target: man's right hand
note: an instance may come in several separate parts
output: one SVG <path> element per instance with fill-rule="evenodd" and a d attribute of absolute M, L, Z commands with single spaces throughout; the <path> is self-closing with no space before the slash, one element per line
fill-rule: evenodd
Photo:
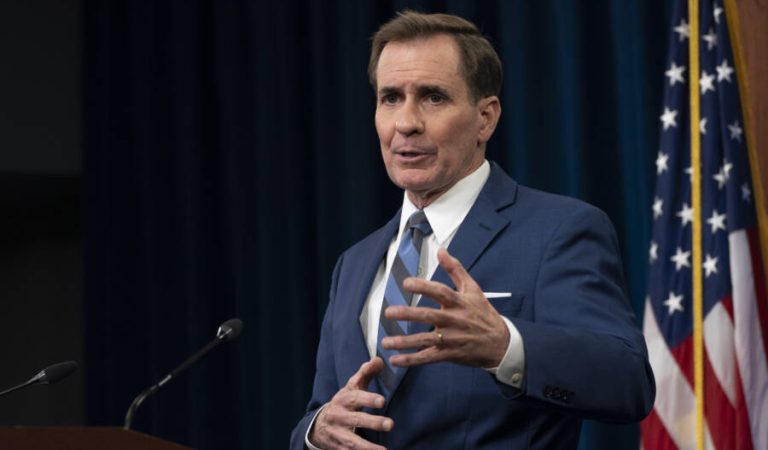
<path fill-rule="evenodd" d="M 377 409 L 384 407 L 385 401 L 384 396 L 366 391 L 371 379 L 382 371 L 384 364 L 380 357 L 375 357 L 361 365 L 360 369 L 350 378 L 345 386 L 339 390 L 330 402 L 323 409 L 316 418 L 309 436 L 309 440 L 314 446 L 328 450 L 341 449 L 386 450 L 384 447 L 370 443 L 355 433 L 355 429 L 360 428 L 389 432 L 395 425 L 391 418 L 364 413 L 360 410 L 365 407 Z"/>

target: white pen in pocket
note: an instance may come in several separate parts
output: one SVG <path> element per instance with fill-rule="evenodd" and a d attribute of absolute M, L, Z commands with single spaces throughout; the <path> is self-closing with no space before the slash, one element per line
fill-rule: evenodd
<path fill-rule="evenodd" d="M 489 299 L 492 298 L 502 298 L 511 297 L 513 293 L 509 292 L 483 292 L 484 296 Z"/>

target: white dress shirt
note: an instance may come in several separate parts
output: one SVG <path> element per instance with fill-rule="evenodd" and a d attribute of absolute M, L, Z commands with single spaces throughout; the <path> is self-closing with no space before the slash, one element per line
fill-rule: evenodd
<path fill-rule="evenodd" d="M 460 225 L 470 210 L 487 180 L 490 173 L 490 165 L 486 159 L 480 167 L 457 183 L 423 210 L 432 228 L 433 232 L 423 240 L 419 268 L 419 277 L 431 279 L 438 265 L 437 252 L 439 248 L 449 246 Z M 368 350 L 371 357 L 376 355 L 379 321 L 387 278 L 390 271 L 407 222 L 410 216 L 418 210 L 405 193 L 403 201 L 398 232 L 390 244 L 386 258 L 380 265 L 376 274 L 370 291 L 360 316 L 360 321 L 365 337 Z M 525 361 L 523 340 L 517 329 L 507 318 L 502 317 L 509 330 L 510 340 L 504 357 L 498 367 L 486 368 L 501 382 L 518 388 L 522 387 Z M 308 436 L 313 424 L 308 427 L 305 443 L 310 450 L 321 450 L 309 443 Z M 417 306 L 421 296 L 416 293 L 412 301 Z"/>

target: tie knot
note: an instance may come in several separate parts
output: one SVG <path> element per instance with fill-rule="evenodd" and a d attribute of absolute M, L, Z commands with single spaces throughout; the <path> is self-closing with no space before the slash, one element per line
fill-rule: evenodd
<path fill-rule="evenodd" d="M 407 223 L 407 227 L 410 229 L 418 229 L 424 236 L 428 235 L 432 233 L 432 228 L 423 210 L 418 210 L 410 216 Z"/>

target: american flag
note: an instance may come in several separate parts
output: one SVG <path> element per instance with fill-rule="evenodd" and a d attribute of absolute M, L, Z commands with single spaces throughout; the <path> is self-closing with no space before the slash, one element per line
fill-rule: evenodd
<path fill-rule="evenodd" d="M 704 449 L 768 449 L 768 306 L 744 125 L 741 113 L 735 67 L 722 0 L 700 1 L 699 28 L 699 73 L 691 74 L 689 68 L 689 47 L 691 31 L 686 0 L 678 0 L 675 5 L 667 65 L 660 142 L 656 164 L 657 179 L 653 210 L 653 232 L 649 252 L 649 276 L 644 318 L 644 331 L 657 384 L 657 396 L 653 411 L 641 425 L 643 450 L 697 449 L 696 404 L 703 401 L 704 415 Z M 703 398 L 697 398 L 694 380 L 693 304 L 693 245 L 700 245 L 703 287 Z M 695 76 L 699 83 L 701 156 L 701 215 L 692 209 L 692 179 L 689 80 Z M 702 242 L 693 243 L 692 226 L 695 221 L 701 221 Z"/>

